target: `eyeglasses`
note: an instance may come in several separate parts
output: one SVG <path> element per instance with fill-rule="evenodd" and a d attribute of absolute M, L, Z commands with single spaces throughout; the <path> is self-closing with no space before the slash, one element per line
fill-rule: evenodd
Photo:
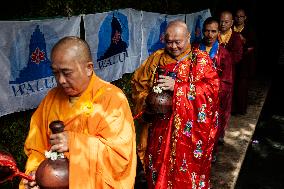
<path fill-rule="evenodd" d="M 244 18 L 246 16 L 235 16 L 235 18 Z"/>

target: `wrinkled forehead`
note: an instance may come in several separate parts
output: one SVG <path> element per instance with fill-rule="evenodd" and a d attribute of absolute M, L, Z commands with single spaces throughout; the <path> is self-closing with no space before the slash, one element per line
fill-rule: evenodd
<path fill-rule="evenodd" d="M 64 57 L 62 56 L 72 57 L 76 56 L 79 48 L 77 47 L 79 46 L 75 46 L 71 45 L 69 46 L 64 44 L 64 45 L 57 46 L 57 47 L 53 49 L 51 56 L 52 60 L 53 59 L 57 57 Z"/>
<path fill-rule="evenodd" d="M 187 32 L 185 28 L 178 26 L 174 27 L 176 26 L 172 26 L 172 27 L 167 28 L 165 35 L 165 39 L 171 40 L 178 39 L 182 39 L 186 38 L 187 34 Z"/>

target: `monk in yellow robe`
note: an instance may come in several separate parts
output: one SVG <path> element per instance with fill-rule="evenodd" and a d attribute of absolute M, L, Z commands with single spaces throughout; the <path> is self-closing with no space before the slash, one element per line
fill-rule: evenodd
<path fill-rule="evenodd" d="M 30 126 L 30 130 L 26 139 L 24 149 L 28 157 L 26 165 L 26 174 L 30 174 L 34 177 L 38 166 L 45 158 L 45 151 L 52 151 L 63 152 L 69 160 L 69 189 L 105 189 L 109 188 L 122 189 L 130 189 L 134 187 L 136 172 L 136 138 L 132 114 L 126 97 L 121 90 L 113 85 L 98 78 L 93 71 L 93 66 L 90 49 L 87 43 L 83 40 L 77 37 L 65 37 L 55 44 L 51 53 L 51 67 L 57 82 L 58 86 L 52 89 L 43 100 L 31 118 Z M 64 122 L 65 127 L 64 132 L 53 135 L 48 127 L 51 122 L 56 120 L 60 120 Z M 38 188 L 36 181 L 30 182 L 23 179 L 19 188 Z"/>

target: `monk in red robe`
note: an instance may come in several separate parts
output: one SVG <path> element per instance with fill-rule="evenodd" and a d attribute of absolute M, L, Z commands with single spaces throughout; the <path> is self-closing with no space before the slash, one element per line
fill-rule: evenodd
<path fill-rule="evenodd" d="M 206 51 L 209 55 L 213 62 L 213 66 L 217 71 L 220 78 L 219 98 L 218 123 L 218 130 L 217 139 L 220 137 L 222 143 L 223 137 L 224 139 L 225 130 L 228 126 L 231 113 L 232 95 L 232 62 L 230 54 L 225 48 L 220 45 L 218 41 L 219 29 L 219 25 L 218 21 L 212 17 L 208 17 L 203 24 L 203 34 L 204 36 L 201 43 L 194 46 L 201 50 Z M 216 141 L 215 150 L 217 150 L 217 145 L 218 139 Z"/>
<path fill-rule="evenodd" d="M 135 72 L 132 80 L 133 88 L 133 97 L 135 104 L 135 110 L 142 111 L 145 107 L 145 99 L 152 89 L 154 83 L 158 84 L 154 86 L 158 93 L 159 90 L 172 91 L 173 97 L 172 102 L 173 104 L 170 112 L 163 114 L 153 114 L 151 117 L 151 124 L 142 128 L 148 132 L 141 132 L 140 144 L 142 140 L 141 150 L 146 150 L 144 158 L 144 162 L 149 189 L 166 189 L 170 188 L 175 189 L 210 188 L 209 184 L 212 153 L 217 129 L 215 125 L 219 86 L 219 78 L 217 72 L 212 66 L 212 61 L 206 52 L 198 50 L 191 50 L 190 37 L 186 24 L 182 21 L 175 20 L 169 23 L 166 29 L 165 36 L 165 49 L 156 50 Z M 162 68 L 169 75 L 156 75 L 156 70 Z M 145 143 L 145 138 L 148 138 L 147 143 Z"/>
<path fill-rule="evenodd" d="M 49 150 L 64 153 L 69 160 L 69 189 L 76 189 L 129 188 L 134 188 L 134 184 L 136 172 L 136 142 L 135 131 L 132 114 L 126 97 L 121 90 L 113 85 L 98 78 L 93 71 L 93 66 L 90 49 L 86 42 L 77 37 L 65 37 L 55 44 L 51 53 L 51 67 L 56 79 L 58 86 L 52 89 L 43 100 L 31 118 L 30 129 L 25 144 L 24 150 L 28 157 L 26 165 L 26 173 L 33 175 L 39 165 L 45 158 L 45 151 Z M 53 120 L 60 120 L 64 122 L 65 128 L 64 132 L 53 135 L 48 127 Z M 23 180 L 20 185 L 20 188 L 37 188 L 36 182 L 30 182 Z"/>
<path fill-rule="evenodd" d="M 234 113 L 241 114 L 245 114 L 247 110 L 248 100 L 248 89 L 249 79 L 254 76 L 256 71 L 255 46 L 256 43 L 255 38 L 255 34 L 252 28 L 247 25 L 247 17 L 244 9 L 238 9 L 235 14 L 234 31 L 240 33 L 241 38 L 243 43 L 243 57 L 239 64 L 236 68 L 236 89 L 235 87 L 236 93 L 234 107 Z"/>
<path fill-rule="evenodd" d="M 240 34 L 236 32 L 232 29 L 233 25 L 233 17 L 231 12 L 227 11 L 223 11 L 220 15 L 220 30 L 219 41 L 220 45 L 227 49 L 231 55 L 232 59 L 233 67 L 233 94 L 232 107 L 232 111 L 233 111 L 237 96 L 237 92 L 236 88 L 239 76 L 239 73 L 236 72 L 236 70 L 239 66 L 241 60 L 243 56 L 243 43 Z"/>

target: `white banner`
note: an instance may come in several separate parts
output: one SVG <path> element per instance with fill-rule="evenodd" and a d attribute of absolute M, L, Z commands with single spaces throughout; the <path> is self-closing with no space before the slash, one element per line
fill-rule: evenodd
<path fill-rule="evenodd" d="M 94 70 L 98 76 L 107 81 L 113 81 L 121 78 L 124 73 L 132 73 L 139 65 L 141 54 L 141 39 L 142 35 L 141 26 L 141 11 L 137 11 L 133 9 L 124 9 L 122 10 L 86 15 L 84 19 L 86 38 L 84 39 L 89 43 L 92 53 L 94 64 Z"/>
<path fill-rule="evenodd" d="M 39 103 L 46 94 L 49 89 L 56 86 L 56 82 L 51 72 L 49 56 L 51 48 L 60 38 L 70 35 L 79 36 L 80 32 L 80 17 L 74 16 L 69 18 L 23 21 L 0 21 L 0 71 L 1 75 L 0 86 L 1 95 L 0 98 L 0 116 L 37 107 Z M 142 11 L 138 11 L 133 9 L 121 9 L 115 11 L 85 15 L 84 18 L 86 40 L 89 44 L 91 49 L 94 63 L 94 70 L 98 76 L 107 81 L 113 81 L 121 78 L 124 73 L 133 73 L 149 55 L 160 48 L 164 48 L 163 35 L 169 21 L 178 19 L 185 20 L 191 32 L 191 42 L 201 39 L 202 35 L 202 25 L 205 19 L 212 15 L 209 9 L 190 14 L 169 15 Z"/>
<path fill-rule="evenodd" d="M 211 16 L 210 8 L 202 11 L 190 14 L 186 14 L 186 23 L 191 34 L 191 43 L 196 41 L 200 41 L 201 40 L 203 36 L 202 31 L 203 27 L 203 23 L 207 18 Z"/>
<path fill-rule="evenodd" d="M 142 11 L 142 53 L 140 63 L 142 64 L 145 59 L 151 54 L 155 51 L 161 48 L 164 48 L 165 43 L 164 45 L 163 37 L 166 27 L 169 21 L 176 20 L 176 19 L 185 21 L 185 14 L 174 15 L 170 15 L 155 13 Z"/>
<path fill-rule="evenodd" d="M 0 84 L 0 89 L 1 93 L 0 98 L 0 116 L 15 112 L 22 111 L 29 109 L 36 108 L 44 96 L 46 95 L 47 91 L 56 86 L 56 82 L 52 74 L 50 67 L 50 51 L 53 45 L 62 37 L 71 35 L 75 36 L 79 36 L 80 32 L 80 16 L 78 17 L 63 18 L 42 20 L 22 21 L 0 21 L 0 73 L 1 77 Z"/>

